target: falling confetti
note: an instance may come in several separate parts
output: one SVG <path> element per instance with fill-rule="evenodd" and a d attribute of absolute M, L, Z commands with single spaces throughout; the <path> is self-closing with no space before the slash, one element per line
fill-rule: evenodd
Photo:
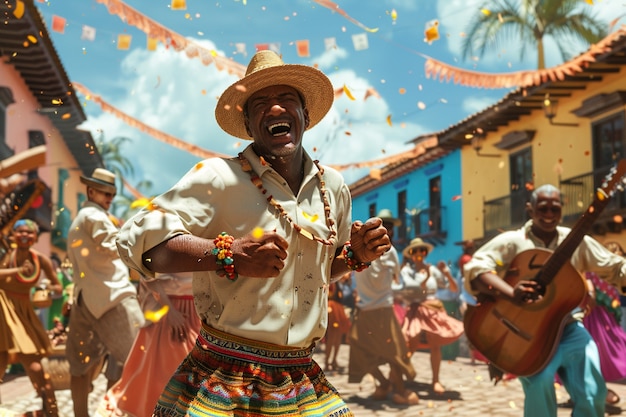
<path fill-rule="evenodd" d="M 397 11 L 394 9 L 393 8 L 391 12 L 392 24 L 396 24 L 397 15 Z"/>
<path fill-rule="evenodd" d="M 429 44 L 432 44 L 432 42 L 438 40 L 440 36 L 439 35 L 438 29 L 439 23 L 437 19 L 431 21 L 426 24 L 425 35 L 425 39 L 423 40 Z"/>
<path fill-rule="evenodd" d="M 150 200 L 144 197 L 136 200 L 131 203 L 130 206 L 131 209 L 139 208 L 143 208 L 149 206 L 151 202 Z"/>
<path fill-rule="evenodd" d="M 255 227 L 252 232 L 252 234 L 253 238 L 257 239 L 261 239 L 262 238 L 264 234 L 264 230 L 260 227 Z"/>
<path fill-rule="evenodd" d="M 353 96 L 351 92 L 345 84 L 343 86 L 343 91 L 350 100 L 355 101 L 355 97 Z"/>
<path fill-rule="evenodd" d="M 388 125 L 391 126 L 392 126 L 392 118 L 391 114 L 387 116 L 386 120 Z"/>
<path fill-rule="evenodd" d="M 144 317 L 153 323 L 155 323 L 159 321 L 167 314 L 169 310 L 169 306 L 167 305 L 163 305 L 160 309 L 155 311 L 149 310 L 148 310 L 144 313 Z"/>
<path fill-rule="evenodd" d="M 303 217 L 311 222 L 313 222 L 317 221 L 319 217 L 317 214 L 313 215 L 311 215 L 305 212 L 302 212 Z"/>

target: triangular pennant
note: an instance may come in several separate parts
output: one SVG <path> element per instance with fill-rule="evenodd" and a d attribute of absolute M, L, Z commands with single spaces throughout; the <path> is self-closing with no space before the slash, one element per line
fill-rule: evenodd
<path fill-rule="evenodd" d="M 62 17 L 55 15 L 53 15 L 52 20 L 52 30 L 59 33 L 63 34 L 64 32 L 65 27 L 66 23 L 66 19 Z"/>
<path fill-rule="evenodd" d="M 150 51 L 155 51 L 157 48 L 158 40 L 155 38 L 148 37 L 147 40 L 147 50 Z"/>
<path fill-rule="evenodd" d="M 309 57 L 310 55 L 309 44 L 309 40 L 298 40 L 300 41 L 296 41 L 297 53 L 298 57 Z"/>
<path fill-rule="evenodd" d="M 95 39 L 96 33 L 96 29 L 93 27 L 85 25 L 83 25 L 82 30 L 81 39 L 90 41 L 94 41 Z"/>
<path fill-rule="evenodd" d="M 368 49 L 369 45 L 368 44 L 368 38 L 366 33 L 362 33 L 360 34 L 356 34 L 352 35 L 352 37 L 354 48 L 357 51 Z"/>
<path fill-rule="evenodd" d="M 123 50 L 128 50 L 130 47 L 132 36 L 128 34 L 119 34 L 118 37 L 117 45 L 118 49 Z"/>

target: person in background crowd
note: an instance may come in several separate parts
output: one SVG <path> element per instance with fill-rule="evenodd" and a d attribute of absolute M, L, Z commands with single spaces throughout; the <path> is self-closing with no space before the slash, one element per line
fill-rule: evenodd
<path fill-rule="evenodd" d="M 378 259 L 368 268 L 354 274 L 358 297 L 352 327 L 349 333 L 350 356 L 349 363 L 349 383 L 359 383 L 367 373 L 372 375 L 378 384 L 371 398 L 377 400 L 385 400 L 391 395 L 392 402 L 405 405 L 414 405 L 419 403 L 419 396 L 405 387 L 404 379 L 413 380 L 416 374 L 410 360 L 410 355 L 394 312 L 392 282 L 399 282 L 399 259 L 396 249 L 392 246 L 390 250 Z M 400 219 L 393 217 L 390 210 L 384 209 L 378 213 L 389 236 L 393 237 L 394 227 L 401 224 Z M 384 375 L 379 366 L 388 364 L 390 368 L 389 377 Z"/>
<path fill-rule="evenodd" d="M 498 274 L 506 272 L 520 253 L 537 248 L 556 250 L 570 232 L 569 228 L 558 226 L 561 220 L 563 203 L 559 188 L 547 183 L 535 189 L 526 207 L 530 219 L 519 229 L 501 233 L 479 248 L 465 267 L 466 286 L 469 291 L 476 295 L 480 293 L 531 307 L 533 303 L 540 299 L 545 290 L 539 281 L 521 279 L 512 286 Z M 554 352 L 547 364 L 538 372 L 528 376 L 519 376 L 525 394 L 524 417 L 534 417 L 538 416 L 557 417 L 557 404 L 554 383 L 555 374 L 559 376 L 573 401 L 573 416 L 604 417 L 607 390 L 600 366 L 600 359 L 596 343 L 580 321 L 578 310 L 564 318 L 566 324 L 556 346 L 545 348 L 554 348 Z M 579 271 L 593 271 L 620 287 L 626 285 L 626 261 L 621 257 L 615 255 L 590 236 L 584 234 L 580 243 L 569 259 L 572 267 Z M 565 274 L 569 279 L 575 278 Z"/>
<path fill-rule="evenodd" d="M 343 339 L 352 325 L 344 307 L 342 299 L 343 294 L 339 289 L 338 282 L 334 282 L 329 285 L 328 308 L 328 327 L 324 338 L 325 342 L 325 371 L 341 371 L 342 369 L 337 362 L 337 356 Z M 351 276 L 348 272 L 342 279 Z"/>
<path fill-rule="evenodd" d="M 620 323 L 622 312 L 619 300 L 619 292 L 616 287 L 606 282 L 594 272 L 587 272 L 586 277 L 592 286 L 594 296 L 589 299 L 588 311 L 583 320 L 584 325 L 591 335 L 598 348 L 600 359 L 600 365 L 605 381 L 610 382 L 617 382 L 626 378 L 626 332 L 621 328 Z M 605 247 L 615 254 L 623 257 L 624 253 L 619 243 L 612 241 L 603 243 Z M 621 397 L 613 390 L 607 388 L 606 404 L 613 405 L 619 403 Z"/>
<path fill-rule="evenodd" d="M 151 280 L 144 277 L 140 278 L 139 298 L 148 324 L 140 330 L 125 364 L 121 379 L 110 388 L 99 405 L 96 415 L 100 417 L 133 417 L 150 416 L 166 384 L 180 363 L 194 347 L 201 325 L 200 319 L 195 310 L 192 292 L 192 274 L 162 274 Z"/>
<path fill-rule="evenodd" d="M 137 293 L 129 278 L 129 270 L 120 259 L 116 244 L 119 231 L 110 218 L 108 211 L 116 193 L 115 174 L 102 168 L 96 168 L 91 177 L 81 176 L 81 182 L 86 185 L 87 200 L 71 224 L 68 236 L 68 255 L 72 265 L 74 287 L 67 340 L 66 355 L 70 366 L 71 380 L 71 391 L 75 417 L 89 417 L 88 396 L 91 389 L 91 378 L 104 358 L 108 356 L 106 375 L 109 389 L 121 376 L 122 366 L 128 355 L 139 330 L 144 324 L 144 317 L 137 299 Z"/>
<path fill-rule="evenodd" d="M 67 286 L 71 284 L 72 282 L 70 275 L 65 272 L 61 266 L 62 263 L 57 254 L 53 253 L 50 257 L 56 275 L 64 290 L 53 296 L 52 303 L 49 309 L 48 318 L 47 329 L 53 329 L 58 321 L 63 322 L 63 316 L 62 309 L 64 304 L 68 299 L 68 294 L 66 290 Z"/>
<path fill-rule="evenodd" d="M 62 292 L 62 287 L 55 274 L 50 259 L 31 247 L 37 242 L 39 227 L 35 222 L 29 219 L 22 219 L 15 222 L 12 232 L 11 239 L 15 245 L 3 260 L 0 269 L 0 382 L 4 376 L 11 356 L 22 364 L 38 395 L 42 398 L 44 411 L 47 416 L 55 417 L 59 416 L 55 393 L 49 376 L 43 371 L 41 360 L 53 352 L 46 330 L 36 314 L 31 301 L 31 290 L 39 282 L 41 270 L 49 277 L 50 283 L 47 290 L 57 293 Z"/>
<path fill-rule="evenodd" d="M 198 342 L 171 379 L 157 403 L 153 416 L 275 415 L 353 415 L 312 357 L 316 343 L 325 335 L 327 322 L 328 286 L 346 272 L 365 268 L 390 248 L 390 241 L 380 219 L 352 222 L 350 191 L 338 172 L 311 159 L 302 146 L 304 132 L 318 123 L 331 107 L 334 95 L 332 84 L 322 72 L 310 66 L 286 64 L 273 51 L 263 50 L 254 55 L 243 78 L 232 85 L 220 96 L 215 112 L 218 124 L 226 133 L 253 142 L 234 158 L 211 158 L 198 163 L 176 184 L 123 225 L 117 245 L 124 261 L 150 278 L 156 273 L 193 272 L 195 304 L 203 322 Z"/>
<path fill-rule="evenodd" d="M 459 320 L 448 315 L 441 300 L 436 298 L 437 290 L 447 288 L 453 292 L 458 292 L 458 286 L 445 262 L 439 261 L 436 266 L 427 263 L 425 259 L 434 247 L 420 238 L 414 238 L 403 251 L 404 258 L 411 260 L 402 267 L 400 274 L 401 284 L 399 292 L 405 299 L 408 304 L 402 325 L 402 331 L 411 352 L 424 348 L 429 349 L 432 374 L 432 391 L 437 394 L 441 394 L 446 391 L 439 379 L 439 375 L 442 358 L 442 347 L 459 339 L 463 333 L 463 323 Z"/>

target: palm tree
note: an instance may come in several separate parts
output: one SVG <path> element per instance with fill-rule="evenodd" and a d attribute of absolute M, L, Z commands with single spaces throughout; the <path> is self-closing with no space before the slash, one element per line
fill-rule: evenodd
<path fill-rule="evenodd" d="M 130 138 L 119 136 L 110 140 L 106 140 L 102 131 L 96 143 L 96 145 L 104 163 L 105 168 L 116 174 L 118 194 L 113 203 L 110 212 L 120 219 L 124 219 L 130 208 L 133 198 L 125 193 L 124 180 L 125 176 L 134 174 L 134 167 L 132 162 L 124 154 L 122 150 L 124 144 L 131 141 Z"/>
<path fill-rule="evenodd" d="M 572 57 L 565 47 L 574 39 L 589 44 L 596 43 L 607 35 L 608 26 L 605 22 L 599 21 L 591 9 L 580 0 L 489 0 L 483 4 L 481 12 L 474 16 L 473 20 L 469 23 L 463 43 L 463 58 L 468 58 L 477 50 L 481 58 L 487 49 L 499 49 L 504 40 L 521 41 L 521 58 L 523 59 L 528 45 L 536 47 L 538 68 L 545 69 L 545 60 L 544 39 L 550 35 L 555 41 L 564 62 Z"/>

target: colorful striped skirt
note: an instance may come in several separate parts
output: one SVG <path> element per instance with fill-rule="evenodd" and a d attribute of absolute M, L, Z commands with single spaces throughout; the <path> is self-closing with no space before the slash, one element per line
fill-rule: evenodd
<path fill-rule="evenodd" d="M 224 333 L 203 324 L 195 346 L 175 372 L 158 401 L 153 416 L 158 417 L 188 416 L 192 417 L 219 416 L 313 416 L 317 417 L 336 416 L 353 416 L 335 389 L 326 378 L 322 370 L 312 358 L 314 348 L 298 349 L 254 341 Z"/>

